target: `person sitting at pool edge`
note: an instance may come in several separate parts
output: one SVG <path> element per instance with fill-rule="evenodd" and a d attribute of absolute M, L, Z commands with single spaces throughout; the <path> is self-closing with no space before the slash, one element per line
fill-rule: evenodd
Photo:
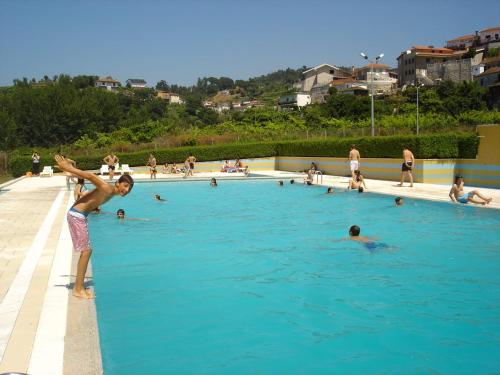
<path fill-rule="evenodd" d="M 313 183 L 314 175 L 314 171 L 311 169 L 310 169 L 307 174 L 307 175 L 304 179 L 304 183 L 308 183 L 306 184 L 311 185 Z"/>
<path fill-rule="evenodd" d="M 456 203 L 459 202 L 465 204 L 469 202 L 477 204 L 485 205 L 490 203 L 493 199 L 485 196 L 477 190 L 473 190 L 465 194 L 463 189 L 464 185 L 464 180 L 462 176 L 458 175 L 455 178 L 455 182 L 452 187 L 449 193 L 449 196 L 452 201 Z M 477 196 L 480 200 L 473 198 Z"/>
<path fill-rule="evenodd" d="M 326 194 L 333 194 L 334 193 L 333 188 L 334 187 L 328 187 Z"/>
<path fill-rule="evenodd" d="M 217 187 L 217 185 L 218 187 L 217 182 L 215 178 L 211 178 L 210 182 L 210 186 L 213 187 Z"/>
<path fill-rule="evenodd" d="M 404 202 L 403 198 L 399 197 L 397 197 L 396 196 L 395 201 L 396 206 L 401 206 L 405 203 Z"/>
<path fill-rule="evenodd" d="M 362 186 L 366 189 L 366 185 L 363 177 L 360 170 L 356 170 L 355 169 L 354 174 L 355 177 L 350 179 L 348 189 L 357 189 Z"/>

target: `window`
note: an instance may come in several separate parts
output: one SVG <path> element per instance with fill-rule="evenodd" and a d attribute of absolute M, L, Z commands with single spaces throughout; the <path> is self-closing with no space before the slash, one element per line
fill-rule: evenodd
<path fill-rule="evenodd" d="M 430 63 L 431 59 L 430 58 L 426 58 L 426 63 Z"/>
<path fill-rule="evenodd" d="M 495 34 L 495 39 L 498 40 L 499 38 L 499 34 Z"/>
<path fill-rule="evenodd" d="M 481 78 L 480 83 L 481 86 L 484 86 L 484 80 L 485 79 Z"/>

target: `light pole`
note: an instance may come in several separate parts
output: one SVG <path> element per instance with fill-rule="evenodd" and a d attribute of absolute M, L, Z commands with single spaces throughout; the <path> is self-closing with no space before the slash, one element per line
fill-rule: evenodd
<path fill-rule="evenodd" d="M 416 99 L 416 134 L 419 135 L 419 88 L 425 85 L 419 83 L 417 79 L 416 84 L 416 90 L 417 94 Z"/>
<path fill-rule="evenodd" d="M 374 115 L 374 105 L 373 74 L 373 67 L 374 61 L 377 62 L 385 55 L 383 53 L 379 54 L 375 59 L 376 60 L 369 60 L 368 56 L 364 53 L 363 52 L 359 54 L 364 58 L 364 59 L 369 61 L 371 65 L 370 66 L 370 82 L 371 90 L 370 88 L 371 94 L 371 136 L 375 136 Z"/>

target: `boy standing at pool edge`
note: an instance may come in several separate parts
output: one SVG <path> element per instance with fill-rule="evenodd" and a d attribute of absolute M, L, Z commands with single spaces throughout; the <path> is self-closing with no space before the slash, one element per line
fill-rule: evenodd
<path fill-rule="evenodd" d="M 122 175 L 114 185 L 110 185 L 94 174 L 80 170 L 74 167 L 67 159 L 60 155 L 55 155 L 55 159 L 60 169 L 87 180 L 94 184 L 96 188 L 88 193 L 80 197 L 73 205 L 68 212 L 67 217 L 70 232 L 73 244 L 74 250 L 80 252 L 77 268 L 77 273 L 75 283 L 73 290 L 73 295 L 80 298 L 94 298 L 93 292 L 84 288 L 84 279 L 92 251 L 90 245 L 88 232 L 87 219 L 87 215 L 116 195 L 125 196 L 130 192 L 134 184 L 133 178 L 129 175 Z"/>

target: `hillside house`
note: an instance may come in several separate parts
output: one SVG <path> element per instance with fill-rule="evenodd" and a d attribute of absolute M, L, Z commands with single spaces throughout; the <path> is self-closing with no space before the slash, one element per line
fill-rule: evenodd
<path fill-rule="evenodd" d="M 106 76 L 108 77 L 100 77 L 95 83 L 95 87 L 108 90 L 109 91 L 115 91 L 119 88 L 121 84 L 119 81 L 115 80 L 110 76 Z"/>

